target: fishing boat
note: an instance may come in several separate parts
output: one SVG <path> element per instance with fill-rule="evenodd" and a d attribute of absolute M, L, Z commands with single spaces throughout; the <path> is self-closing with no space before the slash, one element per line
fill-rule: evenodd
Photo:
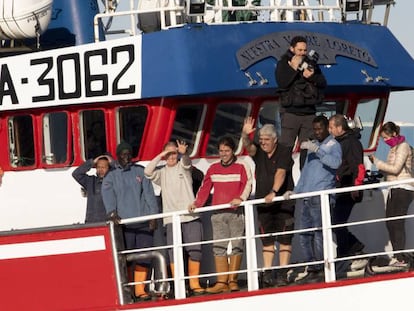
<path fill-rule="evenodd" d="M 203 171 L 218 158 L 216 143 L 224 133 L 238 141 L 237 155 L 246 159 L 254 167 L 241 145 L 241 130 L 244 118 L 251 116 L 257 120 L 257 128 L 269 122 L 280 128 L 279 101 L 274 73 L 277 62 L 286 51 L 293 36 L 302 35 L 308 39 L 308 49 L 319 53 L 318 63 L 328 82 L 323 104 L 318 107 L 318 114 L 342 114 L 362 125 L 361 140 L 366 156 L 377 151 L 379 134 L 392 92 L 414 90 L 414 61 L 386 25 L 394 1 L 388 0 L 264 0 L 260 1 L 186 0 L 86 0 L 20 1 L 0 1 L 3 14 L 0 18 L 0 145 L 0 165 L 4 172 L 0 192 L 0 272 L 2 284 L 0 307 L 5 310 L 177 310 L 246 307 L 276 306 L 282 308 L 328 310 L 388 309 L 395 306 L 395 296 L 401 304 L 410 303 L 410 290 L 414 284 L 412 267 L 391 267 L 381 261 L 393 255 L 386 229 L 384 194 L 388 187 L 397 184 L 384 182 L 372 173 L 362 186 L 294 195 L 294 199 L 319 195 L 324 203 L 330 194 L 345 191 L 364 190 L 364 200 L 355 207 L 348 225 L 366 246 L 364 255 L 343 258 L 337 258 L 328 203 L 322 206 L 324 243 L 324 280 L 311 284 L 298 284 L 294 278 L 308 263 L 302 262 L 299 247 L 295 239 L 290 268 L 292 277 L 288 286 L 263 289 L 259 282 L 262 271 L 260 235 L 257 231 L 255 209 L 264 199 L 248 200 L 241 204 L 246 216 L 245 259 L 239 272 L 242 290 L 238 292 L 192 297 L 187 289 L 182 242 L 178 239 L 174 245 L 164 245 L 162 225 L 156 233 L 157 245 L 150 249 L 124 250 L 121 225 L 172 216 L 174 221 L 174 235 L 180 236 L 180 215 L 187 211 L 122 220 L 120 225 L 111 221 L 85 225 L 86 200 L 71 174 L 76 167 L 99 152 L 90 145 L 90 133 L 99 125 L 99 148 L 114 154 L 118 142 L 125 141 L 132 145 L 134 161 L 143 165 L 157 155 L 168 140 L 177 139 L 188 141 L 193 164 Z M 151 277 L 146 283 L 152 295 L 152 301 L 137 301 L 132 292 L 135 283 L 129 280 L 126 265 L 138 256 L 152 256 L 154 264 Z M 199 209 L 206 228 L 201 276 L 202 284 L 207 285 L 215 281 L 211 249 L 212 237 L 208 218 L 212 211 L 228 207 L 220 204 Z M 165 252 L 168 247 L 175 248 L 177 272 L 173 278 L 168 274 Z M 412 217 L 407 215 L 407 239 L 406 254 L 414 250 Z M 353 260 L 365 260 L 364 267 L 352 270 L 338 268 Z M 296 148 L 293 153 L 295 179 L 299 176 L 298 153 Z M 375 168 L 366 160 L 366 168 L 373 173 Z M 377 20 L 377 11 L 383 12 L 381 22 Z M 276 261 L 272 269 L 281 269 Z"/>

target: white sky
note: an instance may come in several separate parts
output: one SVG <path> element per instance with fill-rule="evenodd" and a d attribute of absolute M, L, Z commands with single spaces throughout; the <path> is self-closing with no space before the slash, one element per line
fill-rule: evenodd
<path fill-rule="evenodd" d="M 411 55 L 414 58 L 414 37 L 412 32 L 414 24 L 413 14 L 414 10 L 414 0 L 396 0 L 396 4 L 391 9 L 390 17 L 388 25 L 391 31 Z M 399 92 L 391 95 L 387 115 L 386 113 L 385 121 L 398 121 L 414 123 L 414 91 L 406 91 L 404 92 Z M 398 58 L 398 55 L 394 56 Z"/>

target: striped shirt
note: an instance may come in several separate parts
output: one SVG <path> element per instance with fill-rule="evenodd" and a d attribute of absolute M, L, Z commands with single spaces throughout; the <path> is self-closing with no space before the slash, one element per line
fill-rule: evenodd
<path fill-rule="evenodd" d="M 229 203 L 234 199 L 239 198 L 244 201 L 249 197 L 252 187 L 252 175 L 251 170 L 247 163 L 240 159 L 238 159 L 228 166 L 223 166 L 220 161 L 212 164 L 207 171 L 202 184 L 196 196 L 195 204 L 198 208 L 204 206 L 212 189 L 213 189 L 212 205 L 224 204 Z"/>

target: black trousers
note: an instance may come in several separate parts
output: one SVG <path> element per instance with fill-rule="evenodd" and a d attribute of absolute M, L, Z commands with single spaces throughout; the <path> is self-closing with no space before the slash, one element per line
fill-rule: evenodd
<path fill-rule="evenodd" d="M 407 214 L 408 210 L 413 198 L 413 193 L 412 191 L 400 188 L 395 188 L 390 190 L 387 200 L 386 213 L 386 217 L 402 216 Z M 405 249 L 406 238 L 405 233 L 405 219 L 387 221 L 386 225 L 387 227 L 391 243 L 394 251 L 399 250 Z M 399 260 L 404 260 L 404 254 L 397 254 L 395 257 Z"/>
<path fill-rule="evenodd" d="M 362 251 L 364 247 L 363 243 L 358 240 L 348 229 L 346 226 L 342 227 L 336 228 L 332 231 L 335 233 L 337 241 L 337 253 L 338 257 L 350 256 L 355 255 Z M 343 224 L 347 222 L 354 206 L 355 202 L 352 198 L 350 193 L 337 194 L 335 206 L 333 210 L 332 218 L 332 222 L 334 225 L 339 224 Z"/>
<path fill-rule="evenodd" d="M 281 135 L 278 142 L 287 146 L 293 151 L 296 139 L 297 138 L 300 146 L 300 142 L 306 141 L 313 138 L 314 135 L 313 130 L 313 120 L 315 117 L 315 115 L 300 115 L 287 112 L 284 112 L 280 114 L 281 119 Z M 300 150 L 300 168 L 302 169 L 306 160 L 307 150 Z"/>

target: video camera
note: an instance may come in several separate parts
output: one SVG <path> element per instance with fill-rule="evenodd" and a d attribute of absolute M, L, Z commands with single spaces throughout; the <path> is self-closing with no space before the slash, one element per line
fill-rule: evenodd
<path fill-rule="evenodd" d="M 383 177 L 383 176 L 380 172 L 376 171 L 366 170 L 365 174 L 365 178 L 364 179 L 363 184 L 368 184 L 379 183 Z"/>
<path fill-rule="evenodd" d="M 316 51 L 312 50 L 310 50 L 308 54 L 304 56 L 301 63 L 299 64 L 298 69 L 300 71 L 302 71 L 306 69 L 311 70 L 313 70 L 316 66 L 319 59 L 319 55 Z"/>
<path fill-rule="evenodd" d="M 346 120 L 348 127 L 353 130 L 357 130 L 358 131 L 363 130 L 363 125 L 359 116 L 355 116 L 353 120 L 345 115 L 344 116 L 344 117 Z"/>

